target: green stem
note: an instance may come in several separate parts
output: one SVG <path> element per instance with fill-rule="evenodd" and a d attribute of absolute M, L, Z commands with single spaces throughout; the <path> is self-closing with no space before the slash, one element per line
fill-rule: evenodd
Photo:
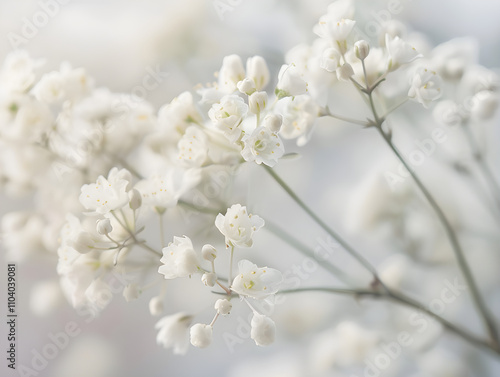
<path fill-rule="evenodd" d="M 460 244 L 457 236 L 448 219 L 439 205 L 432 195 L 427 189 L 415 172 L 392 142 L 391 138 L 382 130 L 381 124 L 377 124 L 377 129 L 389 147 L 408 171 L 436 214 L 443 226 L 446 234 L 449 239 L 451 244 L 460 269 L 470 289 L 473 301 L 480 313 L 487 330 L 492 341 L 498 344 L 498 335 L 494 321 L 489 312 L 478 288 L 469 266 L 465 258 L 464 253 Z"/>
<path fill-rule="evenodd" d="M 296 194 L 277 174 L 273 169 L 267 166 L 263 166 L 266 170 L 275 180 L 288 194 L 315 222 L 333 238 L 354 258 L 372 274 L 374 278 L 374 282 L 379 284 L 386 289 L 387 289 L 380 279 L 376 270 L 366 259 L 353 248 L 337 233 L 332 229 L 313 212 Z"/>
<path fill-rule="evenodd" d="M 500 209 L 500 186 L 493 174 L 487 163 L 475 137 L 467 124 L 463 124 L 462 128 L 466 135 L 474 158 L 483 176 L 488 183 L 493 199 L 496 203 L 497 209 Z"/>
<path fill-rule="evenodd" d="M 498 356 L 500 355 L 500 349 L 497 344 L 492 344 L 459 327 L 433 312 L 432 311 L 413 299 L 402 294 L 391 290 L 385 291 L 354 289 L 332 288 L 326 287 L 310 287 L 306 288 L 300 288 L 280 291 L 280 293 L 285 294 L 305 292 L 321 292 L 335 294 L 348 295 L 357 298 L 362 297 L 381 298 L 393 301 L 400 304 L 416 309 L 422 312 L 441 323 L 445 329 L 461 337 L 465 340 L 471 343 L 493 352 Z"/>

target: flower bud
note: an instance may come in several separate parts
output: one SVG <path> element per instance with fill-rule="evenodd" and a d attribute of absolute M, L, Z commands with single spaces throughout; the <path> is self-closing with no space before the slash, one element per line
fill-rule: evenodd
<path fill-rule="evenodd" d="M 207 286 L 212 287 L 215 285 L 217 278 L 216 274 L 212 272 L 208 272 L 210 273 L 205 273 L 203 274 L 201 279 L 204 285 Z"/>
<path fill-rule="evenodd" d="M 254 81 L 250 79 L 246 78 L 237 83 L 237 87 L 240 92 L 244 94 L 250 95 L 256 91 L 256 89 Z"/>
<path fill-rule="evenodd" d="M 267 65 L 265 60 L 260 56 L 253 56 L 255 57 L 248 58 L 246 64 L 247 77 L 251 79 L 255 84 L 256 90 L 260 90 L 264 88 L 268 83 L 270 79 L 270 73 Z"/>
<path fill-rule="evenodd" d="M 74 249 L 78 252 L 82 254 L 86 254 L 87 253 L 94 250 L 94 246 L 95 242 L 94 241 L 88 232 L 80 232 L 76 237 L 75 239 L 71 240 L 68 241 L 68 245 Z"/>
<path fill-rule="evenodd" d="M 359 40 L 354 44 L 354 48 L 356 56 L 358 59 L 363 60 L 367 57 L 370 51 L 370 48 L 369 43 L 363 40 Z"/>
<path fill-rule="evenodd" d="M 202 248 L 202 258 L 210 262 L 214 261 L 217 255 L 217 253 L 216 248 L 209 244 L 205 244 Z"/>
<path fill-rule="evenodd" d="M 200 348 L 204 348 L 208 347 L 211 343 L 212 339 L 212 327 L 204 324 L 199 323 L 192 326 L 190 330 L 190 341 L 193 346 Z"/>
<path fill-rule="evenodd" d="M 140 290 L 137 286 L 136 284 L 130 284 L 126 286 L 123 291 L 123 295 L 125 298 L 127 302 L 129 302 L 134 300 L 138 298 L 140 294 Z"/>
<path fill-rule="evenodd" d="M 352 67 L 349 63 L 345 63 L 336 70 L 338 80 L 343 81 L 349 81 L 350 77 L 354 75 L 354 72 Z"/>
<path fill-rule="evenodd" d="M 226 299 L 221 299 L 217 300 L 214 307 L 220 315 L 225 315 L 229 314 L 232 308 L 232 306 L 231 302 Z"/>
<path fill-rule="evenodd" d="M 110 219 L 106 218 L 102 219 L 97 220 L 96 227 L 97 232 L 101 235 L 106 235 L 110 233 L 113 229 Z"/>
<path fill-rule="evenodd" d="M 289 64 L 291 65 L 283 64 L 278 74 L 278 81 L 277 85 L 275 89 L 275 93 L 278 99 L 280 99 L 288 96 L 292 96 L 292 97 L 306 93 L 308 84 L 302 79 L 300 73 L 294 64 Z"/>
<path fill-rule="evenodd" d="M 276 114 L 269 114 L 264 118 L 263 125 L 268 128 L 271 132 L 276 133 L 280 131 L 283 122 L 283 118 L 282 115 Z"/>
<path fill-rule="evenodd" d="M 163 313 L 164 307 L 163 301 L 161 297 L 157 296 L 155 296 L 150 300 L 149 305 L 149 310 L 151 315 L 156 316 L 157 316 Z"/>
<path fill-rule="evenodd" d="M 259 346 L 265 346 L 269 345 L 273 343 L 275 339 L 275 329 L 276 329 L 274 321 L 268 317 L 255 312 L 251 321 L 251 337 L 255 342 Z"/>
<path fill-rule="evenodd" d="M 142 204 L 142 198 L 140 193 L 137 189 L 133 189 L 128 193 L 129 199 L 129 205 L 132 210 L 135 210 L 139 208 Z"/>
<path fill-rule="evenodd" d="M 473 96 L 472 101 L 471 114 L 475 117 L 484 120 L 491 118 L 495 113 L 499 105 L 499 99 L 498 95 L 491 91 L 487 90 L 484 90 L 479 92 Z"/>
<path fill-rule="evenodd" d="M 267 104 L 268 98 L 268 96 L 266 92 L 260 91 L 262 92 L 255 92 L 251 95 L 249 97 L 249 108 L 252 113 L 257 114 L 264 110 Z"/>

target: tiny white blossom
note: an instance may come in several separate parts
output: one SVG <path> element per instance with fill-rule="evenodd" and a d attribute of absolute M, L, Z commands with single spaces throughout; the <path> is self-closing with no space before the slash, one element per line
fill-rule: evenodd
<path fill-rule="evenodd" d="M 186 128 L 193 124 L 201 124 L 203 121 L 201 116 L 193 103 L 193 98 L 191 93 L 186 91 L 182 93 L 177 97 L 173 99 L 170 103 L 165 105 L 159 110 L 158 121 L 160 125 L 167 129 L 173 129 L 177 134 L 181 135 L 185 132 Z"/>
<path fill-rule="evenodd" d="M 238 264 L 239 273 L 234 279 L 231 285 L 231 290 L 243 296 L 251 297 L 257 299 L 262 299 L 277 292 L 283 280 L 283 277 L 280 271 L 266 267 L 259 268 L 253 263 L 247 260 L 241 260 Z"/>
<path fill-rule="evenodd" d="M 225 93 L 231 93 L 235 91 L 237 87 L 237 83 L 245 78 L 245 70 L 241 58 L 237 55 L 234 54 L 224 57 L 222 66 L 219 72 L 219 85 Z"/>
<path fill-rule="evenodd" d="M 217 252 L 214 246 L 213 246 L 209 244 L 205 244 L 202 248 L 202 255 L 203 259 L 204 259 L 211 262 L 214 261 L 217 256 Z"/>
<path fill-rule="evenodd" d="M 218 300 L 217 300 L 214 306 L 214 307 L 220 315 L 228 315 L 230 312 L 232 308 L 232 305 L 230 301 L 226 299 L 220 299 Z"/>
<path fill-rule="evenodd" d="M 110 233 L 113 229 L 110 219 L 106 218 L 102 219 L 97 220 L 96 224 L 96 228 L 97 232 L 98 233 L 102 235 L 106 235 Z"/>
<path fill-rule="evenodd" d="M 411 86 L 408 93 L 409 97 L 420 103 L 426 108 L 430 102 L 436 100 L 441 97 L 442 93 L 441 87 L 443 83 L 439 75 L 434 71 L 421 67 L 415 73 L 410 82 Z"/>
<path fill-rule="evenodd" d="M 336 69 L 336 72 L 338 80 L 343 81 L 349 81 L 350 78 L 354 75 L 354 71 L 352 67 L 349 63 L 345 63 Z"/>
<path fill-rule="evenodd" d="M 134 188 L 135 189 L 130 190 L 128 194 L 129 198 L 129 205 L 132 210 L 136 210 L 141 207 L 142 203 L 142 199 L 141 194 L 138 190 Z"/>
<path fill-rule="evenodd" d="M 325 15 L 320 18 L 318 25 L 314 29 L 315 33 L 322 38 L 329 40 L 332 46 L 333 47 L 338 49 L 340 53 L 345 53 L 347 50 L 347 39 L 352 30 L 357 22 L 352 20 L 343 18 L 339 20 L 334 19 L 328 15 Z"/>
<path fill-rule="evenodd" d="M 251 247 L 253 243 L 253 233 L 260 229 L 264 224 L 264 220 L 256 215 L 248 214 L 246 207 L 239 204 L 233 204 L 227 211 L 225 215 L 219 213 L 216 218 L 215 223 L 216 226 L 225 237 L 225 242 L 227 247 L 233 246 L 246 247 Z"/>
<path fill-rule="evenodd" d="M 484 120 L 489 119 L 493 117 L 499 105 L 500 100 L 499 95 L 495 92 L 488 90 L 482 90 L 474 95 L 471 100 L 472 104 L 471 109 L 471 115 L 479 119 Z"/>
<path fill-rule="evenodd" d="M 283 64 L 278 74 L 278 82 L 275 91 L 276 96 L 280 99 L 284 97 L 294 97 L 303 94 L 307 92 L 307 84 L 302 78 L 297 68 L 294 64 Z"/>
<path fill-rule="evenodd" d="M 292 139 L 297 138 L 297 146 L 304 146 L 310 139 L 315 125 L 318 118 L 319 108 L 309 95 L 303 95 L 301 96 L 297 96 L 293 101 L 289 98 L 284 99 L 278 103 L 280 109 L 283 116 L 283 124 L 280 131 L 280 136 L 286 139 Z"/>
<path fill-rule="evenodd" d="M 282 115 L 278 114 L 269 114 L 264 118 L 263 125 L 264 127 L 268 128 L 271 132 L 276 133 L 278 133 L 281 129 L 281 127 L 283 123 L 283 119 Z"/>
<path fill-rule="evenodd" d="M 208 151 L 207 140 L 207 135 L 197 126 L 191 126 L 187 128 L 185 133 L 179 141 L 177 146 L 179 151 L 178 156 L 178 161 L 189 167 L 201 167 L 206 160 Z"/>
<path fill-rule="evenodd" d="M 239 82 L 238 81 L 237 87 L 240 92 L 244 94 L 250 95 L 256 91 L 255 82 L 248 78 L 246 78 Z"/>
<path fill-rule="evenodd" d="M 234 95 L 227 95 L 222 98 L 219 103 L 214 103 L 208 113 L 209 116 L 216 128 L 222 131 L 226 137 L 231 142 L 235 142 L 240 138 L 242 131 L 240 126 L 243 119 L 246 115 L 248 111 L 248 107 L 241 97 Z"/>
<path fill-rule="evenodd" d="M 402 65 L 407 64 L 423 56 L 418 53 L 416 49 L 402 39 L 398 37 L 392 38 L 386 33 L 386 47 L 388 55 L 388 71 L 394 71 Z"/>
<path fill-rule="evenodd" d="M 64 98 L 65 94 L 64 85 L 64 81 L 61 73 L 57 71 L 53 71 L 43 76 L 33 89 L 33 93 L 38 100 L 42 102 L 50 104 L 59 102 Z"/>
<path fill-rule="evenodd" d="M 358 40 L 354 45 L 355 54 L 358 59 L 362 60 L 366 59 L 370 51 L 370 47 L 369 43 L 364 40 Z"/>
<path fill-rule="evenodd" d="M 211 272 L 207 272 L 202 275 L 201 280 L 205 286 L 212 287 L 216 284 L 217 276 L 215 273 Z"/>
<path fill-rule="evenodd" d="M 164 275 L 166 279 L 173 279 L 181 277 L 186 277 L 198 272 L 200 264 L 198 256 L 194 250 L 191 240 L 186 236 L 182 237 L 174 237 L 173 242 L 169 243 L 169 245 L 162 250 L 163 254 L 162 258 L 160 260 L 162 263 L 158 270 L 159 273 Z"/>
<path fill-rule="evenodd" d="M 163 311 L 164 310 L 164 306 L 162 297 L 158 296 L 154 296 L 149 302 L 149 310 L 151 315 L 156 316 L 160 315 Z"/>
<path fill-rule="evenodd" d="M 138 298 L 141 292 L 140 291 L 139 287 L 135 284 L 129 284 L 124 288 L 123 293 L 123 295 L 126 301 L 129 302 L 134 300 Z"/>
<path fill-rule="evenodd" d="M 204 348 L 208 347 L 211 343 L 212 339 L 212 327 L 209 325 L 198 323 L 191 327 L 190 332 L 190 340 L 192 345 L 199 348 Z"/>
<path fill-rule="evenodd" d="M 277 134 L 272 132 L 269 128 L 262 126 L 254 130 L 251 135 L 246 135 L 242 140 L 244 143 L 244 148 L 241 153 L 242 157 L 247 161 L 255 161 L 258 165 L 263 163 L 266 165 L 272 167 L 277 163 L 278 159 L 282 157 L 284 153 L 284 148 L 283 143 Z"/>
<path fill-rule="evenodd" d="M 268 346 L 274 342 L 275 338 L 276 327 L 274 321 L 270 318 L 264 315 L 255 312 L 251 321 L 251 338 L 255 341 L 256 345 L 261 346 Z"/>
<path fill-rule="evenodd" d="M 104 214 L 120 208 L 129 203 L 128 188 L 130 184 L 131 176 L 129 172 L 125 169 L 120 170 L 114 168 L 110 171 L 107 179 L 102 176 L 99 176 L 95 184 L 87 184 L 82 186 L 79 199 L 82 205 L 88 210 L 92 210 L 98 213 Z"/>
<path fill-rule="evenodd" d="M 254 81 L 256 91 L 262 90 L 268 83 L 270 79 L 270 73 L 266 61 L 260 56 L 255 56 L 247 59 L 246 66 L 246 77 Z"/>
<path fill-rule="evenodd" d="M 266 107 L 268 99 L 268 96 L 266 92 L 262 91 L 257 91 L 250 95 L 248 100 L 249 104 L 249 108 L 252 113 L 257 114 L 258 114 L 263 111 Z"/>
<path fill-rule="evenodd" d="M 182 313 L 178 313 L 169 316 L 165 316 L 156 323 L 155 328 L 160 330 L 159 331 L 156 339 L 158 344 L 159 344 L 166 348 L 173 348 L 174 354 L 185 354 L 188 348 L 189 342 L 188 330 L 192 319 L 192 316 Z"/>
<path fill-rule="evenodd" d="M 319 63 L 320 67 L 324 69 L 329 72 L 335 72 L 340 65 L 341 58 L 341 54 L 336 49 L 332 48 L 328 48 L 323 51 L 323 52 L 320 58 Z"/>

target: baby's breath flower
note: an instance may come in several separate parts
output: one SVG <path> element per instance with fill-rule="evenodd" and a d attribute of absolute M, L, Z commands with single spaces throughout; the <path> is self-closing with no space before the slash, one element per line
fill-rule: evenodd
<path fill-rule="evenodd" d="M 190 332 L 190 340 L 192 345 L 199 348 L 204 348 L 208 347 L 211 343 L 212 339 L 212 326 L 204 324 L 198 323 L 191 327 Z"/>
<path fill-rule="evenodd" d="M 186 236 L 182 237 L 174 237 L 173 242 L 169 243 L 169 245 L 162 250 L 163 254 L 162 258 L 160 260 L 162 263 L 158 270 L 159 273 L 164 275 L 165 279 L 172 279 L 189 276 L 199 271 L 200 262 L 198 256 L 194 250 L 191 239 Z"/>
<path fill-rule="evenodd" d="M 277 134 L 272 132 L 269 128 L 262 126 L 254 130 L 251 135 L 246 136 L 243 138 L 244 148 L 241 153 L 242 157 L 247 161 L 255 161 L 258 165 L 263 163 L 266 165 L 272 167 L 277 163 L 278 159 L 282 157 L 284 153 L 284 148 L 283 143 Z"/>
<path fill-rule="evenodd" d="M 193 316 L 191 316 L 181 312 L 170 316 L 166 316 L 159 320 L 155 326 L 159 331 L 156 339 L 158 344 L 159 344 L 166 348 L 173 348 L 174 354 L 185 354 L 188 348 L 189 342 L 188 330 Z"/>
<path fill-rule="evenodd" d="M 277 292 L 283 280 L 283 276 L 278 270 L 266 267 L 260 268 L 253 263 L 247 260 L 241 260 L 238 264 L 239 272 L 231 284 L 231 290 L 232 290 L 240 295 L 250 297 L 257 299 L 262 299 Z"/>
<path fill-rule="evenodd" d="M 264 315 L 255 312 L 251 321 L 251 338 L 255 341 L 256 345 L 261 346 L 268 346 L 274 342 L 275 338 L 276 327 L 274 321 L 270 318 Z"/>
<path fill-rule="evenodd" d="M 442 80 L 435 71 L 432 71 L 426 68 L 420 67 L 415 73 L 410 82 L 411 86 L 408 93 L 409 97 L 420 103 L 425 107 L 428 107 L 429 103 L 441 97 L 442 95 Z"/>
<path fill-rule="evenodd" d="M 235 204 L 227 209 L 225 216 L 219 213 L 216 218 L 215 223 L 216 226 L 225 237 L 225 242 L 227 247 L 232 247 L 236 246 L 243 247 L 251 247 L 253 243 L 253 233 L 260 229 L 264 224 L 264 220 L 256 215 L 248 214 L 246 207 L 239 204 Z"/>

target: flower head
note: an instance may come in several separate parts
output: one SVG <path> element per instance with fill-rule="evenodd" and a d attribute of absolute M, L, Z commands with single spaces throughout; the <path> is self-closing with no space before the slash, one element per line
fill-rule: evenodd
<path fill-rule="evenodd" d="M 255 341 L 256 345 L 261 346 L 265 346 L 269 345 L 273 343 L 275 339 L 275 335 L 276 327 L 274 321 L 270 318 L 264 315 L 255 312 L 251 321 L 251 338 Z"/>
<path fill-rule="evenodd" d="M 219 103 L 215 103 L 209 111 L 208 114 L 214 125 L 223 132 L 227 139 L 231 142 L 235 142 L 240 138 L 242 131 L 240 126 L 243 119 L 246 115 L 248 111 L 248 107 L 241 97 L 234 95 L 227 95 L 222 98 Z"/>
<path fill-rule="evenodd" d="M 278 82 L 275 91 L 276 96 L 279 98 L 287 97 L 291 96 L 292 97 L 303 94 L 307 92 L 307 84 L 301 77 L 298 70 L 294 64 L 289 64 L 291 65 L 283 64 L 281 68 L 278 75 Z"/>
<path fill-rule="evenodd" d="M 427 107 L 429 103 L 441 97 L 442 93 L 442 89 L 441 89 L 443 82 L 439 75 L 434 71 L 421 67 L 415 73 L 410 82 L 411 86 L 408 93 L 409 97 L 420 103 L 425 107 Z"/>
<path fill-rule="evenodd" d="M 258 91 L 263 89 L 268 83 L 270 79 L 270 73 L 266 61 L 260 56 L 255 56 L 247 59 L 246 66 L 246 71 L 247 78 L 251 79 L 255 84 L 255 89 Z"/>
<path fill-rule="evenodd" d="M 239 273 L 232 282 L 231 290 L 241 295 L 258 299 L 264 298 L 277 292 L 283 280 L 283 276 L 278 270 L 266 267 L 261 268 L 247 260 L 241 260 L 238 264 Z"/>
<path fill-rule="evenodd" d="M 157 343 L 166 348 L 173 348 L 174 354 L 185 354 L 187 351 L 189 343 L 188 331 L 192 318 L 193 317 L 182 312 L 172 315 L 163 317 L 156 323 L 155 328 L 159 330 L 157 337 Z"/>
<path fill-rule="evenodd" d="M 103 214 L 107 213 L 113 210 L 119 209 L 129 203 L 128 190 L 131 179 L 131 174 L 125 169 L 120 170 L 114 168 L 110 171 L 107 179 L 102 176 L 98 177 L 95 184 L 87 184 L 82 186 L 79 199 L 82 205 L 87 209 Z"/>
<path fill-rule="evenodd" d="M 186 236 L 182 237 L 174 237 L 174 240 L 166 247 L 162 249 L 163 255 L 160 261 L 164 264 L 158 268 L 158 272 L 164 275 L 166 279 L 172 279 L 189 276 L 197 272 L 200 265 L 200 261 L 197 254 L 195 252 L 191 240 Z"/>
<path fill-rule="evenodd" d="M 278 159 L 282 157 L 284 153 L 284 148 L 283 143 L 277 134 L 272 132 L 269 128 L 262 126 L 253 131 L 252 134 L 243 138 L 244 148 L 241 153 L 242 157 L 247 161 L 255 161 L 258 165 L 263 163 L 266 165 L 272 167 L 277 163 Z"/>
<path fill-rule="evenodd" d="M 225 237 L 226 247 L 230 246 L 251 247 L 253 243 L 253 233 L 260 229 L 264 224 L 264 220 L 256 215 L 248 214 L 246 207 L 239 204 L 235 204 L 227 209 L 226 215 L 218 214 L 215 221 L 216 226 Z"/>
<path fill-rule="evenodd" d="M 212 339 L 212 326 L 204 324 L 198 323 L 191 327 L 190 332 L 190 340 L 192 345 L 199 348 L 204 348 L 208 347 L 211 343 Z"/>
<path fill-rule="evenodd" d="M 391 38 L 387 33 L 386 36 L 386 47 L 389 58 L 388 65 L 388 71 L 394 71 L 402 65 L 407 64 L 423 56 L 418 53 L 416 49 L 406 42 L 397 36 L 395 38 Z"/>

